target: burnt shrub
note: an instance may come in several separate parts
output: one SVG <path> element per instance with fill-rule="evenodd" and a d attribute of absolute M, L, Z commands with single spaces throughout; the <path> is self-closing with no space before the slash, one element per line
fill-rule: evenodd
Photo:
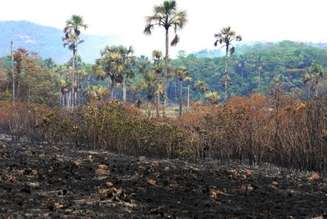
<path fill-rule="evenodd" d="M 0 109 L 0 132 L 13 136 L 14 140 L 28 141 L 33 143 L 54 144 L 66 144 L 81 149 L 105 150 L 138 156 L 142 155 L 153 157 L 190 159 L 194 161 L 208 158 L 221 160 L 225 162 L 233 160 L 247 161 L 250 165 L 263 162 L 270 162 L 281 166 L 320 171 L 326 171 L 326 144 L 327 140 L 326 123 L 326 99 L 317 97 L 306 101 L 279 94 L 271 96 L 253 95 L 249 97 L 232 97 L 223 105 L 210 105 L 194 104 L 190 111 L 177 118 L 150 118 L 141 110 L 132 105 L 116 101 L 106 102 L 95 102 L 74 109 L 50 108 L 44 105 L 36 104 L 1 102 Z"/>

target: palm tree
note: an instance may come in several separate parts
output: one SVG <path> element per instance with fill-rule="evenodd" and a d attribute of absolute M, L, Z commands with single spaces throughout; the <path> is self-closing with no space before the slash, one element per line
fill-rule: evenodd
<path fill-rule="evenodd" d="M 73 54 L 72 61 L 72 70 L 73 68 L 72 77 L 72 81 L 73 85 L 72 88 L 71 101 L 72 107 L 76 105 L 78 86 L 78 82 L 76 79 L 75 73 L 76 56 L 78 48 L 78 45 L 84 42 L 85 41 L 80 39 L 81 29 L 85 29 L 88 27 L 87 26 L 84 22 L 82 17 L 77 15 L 73 15 L 70 19 L 66 21 L 66 25 L 64 29 L 64 38 L 63 36 L 64 47 L 67 47 L 66 46 L 71 50 Z"/>
<path fill-rule="evenodd" d="M 205 99 L 211 104 L 217 104 L 220 98 L 219 94 L 217 93 L 219 92 L 213 91 L 207 91 L 205 94 Z"/>
<path fill-rule="evenodd" d="M 145 34 L 151 34 L 154 27 L 156 26 L 164 28 L 165 32 L 165 65 L 166 71 L 165 70 L 164 90 L 165 88 L 164 96 L 163 113 L 165 116 L 165 110 L 167 98 L 166 90 L 166 86 L 169 73 L 169 65 L 168 67 L 169 59 L 169 30 L 173 28 L 175 36 L 171 42 L 171 46 L 175 46 L 179 42 L 179 38 L 177 34 L 178 30 L 183 28 L 186 22 L 186 15 L 185 11 L 177 11 L 176 0 L 170 0 L 168 1 L 164 1 L 162 5 L 156 6 L 154 8 L 154 14 L 150 16 L 146 17 L 146 25 L 144 31 Z"/>
<path fill-rule="evenodd" d="M 319 84 L 323 82 L 324 76 L 324 69 L 317 63 L 313 63 L 306 71 L 303 78 L 303 82 L 305 86 L 306 90 L 305 89 L 307 98 L 314 98 L 318 97 L 319 91 Z"/>
<path fill-rule="evenodd" d="M 108 93 L 108 88 L 99 86 L 90 86 L 87 90 L 87 96 L 89 100 L 89 101 L 98 100 L 103 100 L 105 97 L 109 92 Z"/>
<path fill-rule="evenodd" d="M 152 52 L 153 62 L 153 67 L 151 76 L 152 75 L 153 75 L 155 80 L 155 84 L 156 102 L 156 116 L 159 117 L 160 98 L 161 94 L 163 95 L 164 93 L 163 78 L 162 74 L 163 70 L 163 60 L 161 51 L 155 50 Z M 163 106 L 163 108 L 163 116 L 165 113 L 164 114 L 165 111 Z"/>
<path fill-rule="evenodd" d="M 228 60 L 231 55 L 235 52 L 235 48 L 232 43 L 235 41 L 241 41 L 242 39 L 243 38 L 239 35 L 236 35 L 235 31 L 232 30 L 231 27 L 227 26 L 229 27 L 222 28 L 219 33 L 217 33 L 214 35 L 216 39 L 215 43 L 213 44 L 217 47 L 218 43 L 223 45 L 224 48 L 225 46 L 225 61 L 224 80 L 224 85 L 225 91 L 224 96 L 224 100 L 227 100 L 228 96 L 228 83 L 229 79 L 228 70 Z"/>
<path fill-rule="evenodd" d="M 180 90 L 179 99 L 179 116 L 183 115 L 182 114 L 183 97 L 183 81 L 187 78 L 188 74 L 187 69 L 183 67 L 179 67 L 181 68 L 177 68 L 175 71 L 176 78 L 178 79 L 180 87 L 179 90 L 180 88 L 179 92 Z"/>
<path fill-rule="evenodd" d="M 201 80 L 197 80 L 195 83 L 194 88 L 195 90 L 199 91 L 201 95 L 200 98 L 202 101 L 204 96 L 209 90 L 208 84 L 205 81 Z"/>
<path fill-rule="evenodd" d="M 257 74 L 256 78 L 257 82 L 257 92 L 259 92 L 259 94 L 262 90 L 262 83 L 261 83 L 263 79 L 262 77 L 263 77 L 262 73 L 264 69 L 265 65 L 265 63 L 262 56 L 256 55 L 257 54 L 252 54 L 250 57 L 252 58 L 252 62 L 250 63 L 252 67 L 253 68 L 255 73 Z"/>
<path fill-rule="evenodd" d="M 107 46 L 101 53 L 101 58 L 96 61 L 96 65 L 94 68 L 96 74 L 101 76 L 104 80 L 104 76 L 109 76 L 111 80 L 111 98 L 114 99 L 114 89 L 117 83 L 122 84 L 123 95 L 123 101 L 126 101 L 126 79 L 133 76 L 132 66 L 134 62 L 134 58 L 132 55 L 133 51 L 132 47 L 126 48 L 122 46 L 115 46 L 109 47 Z"/>
<path fill-rule="evenodd" d="M 191 109 L 190 108 L 190 86 L 192 82 L 192 77 L 189 75 L 184 79 L 187 83 L 187 110 Z"/>
<path fill-rule="evenodd" d="M 197 82 L 196 80 L 195 87 L 195 88 L 201 92 L 202 93 L 204 93 L 209 90 L 208 86 L 206 82 L 202 80 L 198 80 Z"/>

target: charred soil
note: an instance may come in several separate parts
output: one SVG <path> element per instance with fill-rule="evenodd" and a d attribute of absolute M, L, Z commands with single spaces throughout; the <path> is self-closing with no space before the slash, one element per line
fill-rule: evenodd
<path fill-rule="evenodd" d="M 0 141 L 0 215 L 5 218 L 42 218 L 46 217 L 57 218 L 207 218 L 297 218 L 326 217 L 326 179 L 315 173 L 283 169 L 271 165 L 249 166 L 233 163 L 222 165 L 215 161 L 205 161 L 197 164 L 178 160 L 138 158 L 124 155 L 115 154 L 104 151 L 94 151 L 78 150 L 68 146 L 55 146 L 11 144 Z"/>

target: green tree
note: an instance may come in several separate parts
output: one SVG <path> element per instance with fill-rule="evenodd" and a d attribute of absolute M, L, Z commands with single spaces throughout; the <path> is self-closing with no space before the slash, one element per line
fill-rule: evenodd
<path fill-rule="evenodd" d="M 132 47 L 126 48 L 122 46 L 115 46 L 109 47 L 107 46 L 101 53 L 101 58 L 96 61 L 96 65 L 95 69 L 97 74 L 104 76 L 109 76 L 111 80 L 111 98 L 114 99 L 114 89 L 117 83 L 122 84 L 123 96 L 122 94 L 123 101 L 126 101 L 126 87 L 127 79 L 133 77 L 133 66 L 135 58 L 132 56 L 133 52 Z"/>
<path fill-rule="evenodd" d="M 303 81 L 305 85 L 306 93 L 306 97 L 309 98 L 314 98 L 318 97 L 320 89 L 320 83 L 321 85 L 324 81 L 324 87 L 326 87 L 326 83 L 324 79 L 325 72 L 324 70 L 319 64 L 315 63 L 308 68 L 304 75 L 304 77 Z"/>
<path fill-rule="evenodd" d="M 214 91 L 207 91 L 205 94 L 205 98 L 209 103 L 213 104 L 217 104 L 219 100 L 220 96 L 219 96 L 218 92 Z"/>
<path fill-rule="evenodd" d="M 218 43 L 223 45 L 224 48 L 225 46 L 225 60 L 224 79 L 224 90 L 225 88 L 224 95 L 224 100 L 227 100 L 229 94 L 228 93 L 228 81 L 230 80 L 228 72 L 228 67 L 229 57 L 235 52 L 235 48 L 232 43 L 235 41 L 241 41 L 242 39 L 240 35 L 236 35 L 235 31 L 232 30 L 230 26 L 223 28 L 217 33 L 215 35 L 216 40 L 214 44 L 216 47 L 218 44 Z"/>
<path fill-rule="evenodd" d="M 183 28 L 186 22 L 186 15 L 185 11 L 177 11 L 176 1 L 172 0 L 168 1 L 164 1 L 162 5 L 156 6 L 154 8 L 154 14 L 150 16 L 146 17 L 146 26 L 144 30 L 144 34 L 151 34 L 154 27 L 158 26 L 165 29 L 165 55 L 164 59 L 165 61 L 164 92 L 164 97 L 163 112 L 165 116 L 165 110 L 167 98 L 166 90 L 167 82 L 169 74 L 169 33 L 170 29 L 173 29 L 175 35 L 173 39 L 170 44 L 174 47 L 179 41 L 179 36 L 177 35 L 177 31 Z"/>
<path fill-rule="evenodd" d="M 31 102 L 47 104 L 52 106 L 58 104 L 59 81 L 57 76 L 53 70 L 53 68 L 50 68 L 44 64 L 45 61 L 40 58 L 36 53 L 29 52 L 27 49 L 19 48 L 13 52 L 14 66 L 14 72 L 16 92 L 16 96 L 17 100 Z M 12 74 L 8 67 L 7 73 L 7 77 L 8 82 L 12 83 Z M 9 86 L 6 87 L 9 89 Z"/>

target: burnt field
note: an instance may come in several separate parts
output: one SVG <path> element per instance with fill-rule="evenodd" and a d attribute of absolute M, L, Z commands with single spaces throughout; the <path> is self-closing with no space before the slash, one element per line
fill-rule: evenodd
<path fill-rule="evenodd" d="M 4 218 L 42 218 L 46 217 L 57 218 L 207 218 L 301 218 L 326 217 L 326 179 L 318 174 L 284 169 L 269 165 L 256 166 L 252 167 L 235 163 L 221 165 L 215 161 L 205 161 L 197 164 L 176 160 L 159 160 L 114 154 L 103 151 L 84 151 L 65 146 L 20 145 L 0 142 L 0 215 Z"/>

